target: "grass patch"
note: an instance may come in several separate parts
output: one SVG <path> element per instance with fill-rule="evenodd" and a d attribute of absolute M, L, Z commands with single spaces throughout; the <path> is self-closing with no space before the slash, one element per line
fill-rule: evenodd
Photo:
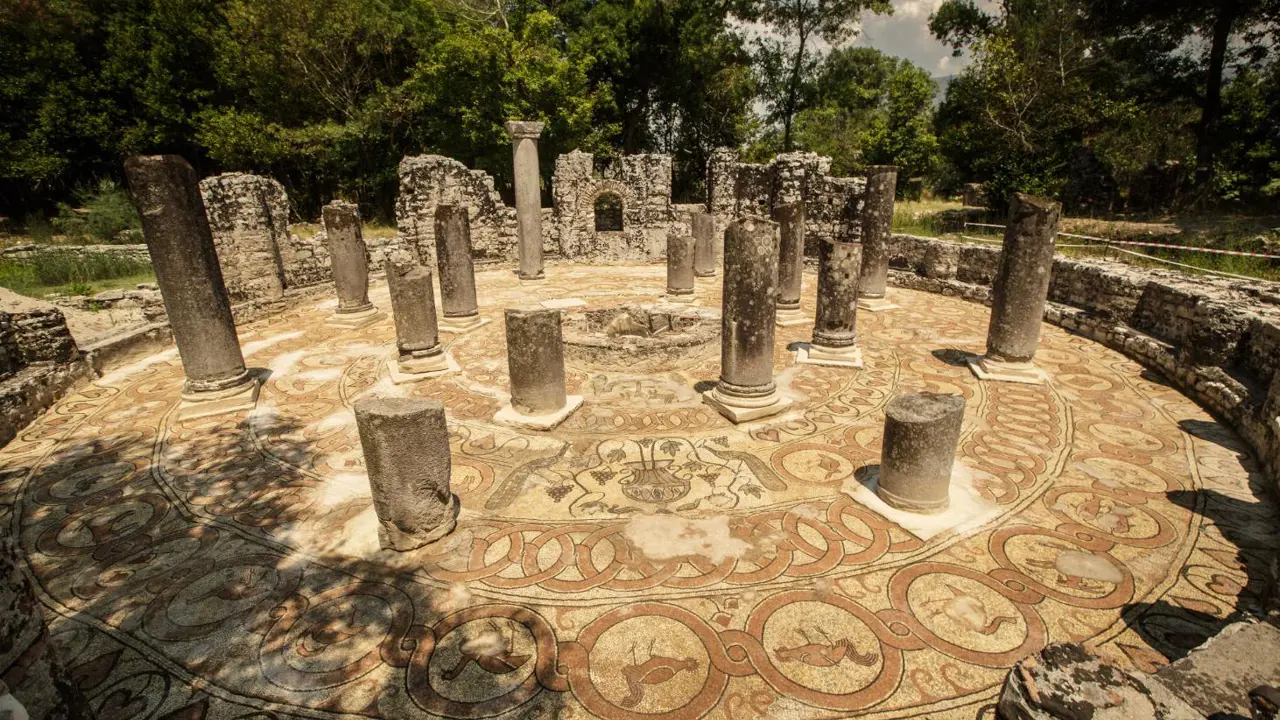
<path fill-rule="evenodd" d="M 941 217 L 945 210 L 959 210 L 962 206 L 960 202 L 944 200 L 923 200 L 921 201 L 901 201 L 895 203 L 892 225 L 893 232 L 929 237 L 940 237 L 947 232 Z"/>
<path fill-rule="evenodd" d="M 154 281 L 154 275 L 149 263 L 125 256 L 102 253 L 85 254 L 68 251 L 50 250 L 28 258 L 0 258 L 0 286 L 31 297 L 42 297 L 52 293 L 83 294 L 86 288 L 91 292 L 135 286 L 139 283 Z"/>

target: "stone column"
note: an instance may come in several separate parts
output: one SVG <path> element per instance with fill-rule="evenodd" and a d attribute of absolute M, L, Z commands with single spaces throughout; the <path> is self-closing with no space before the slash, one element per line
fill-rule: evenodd
<path fill-rule="evenodd" d="M 941 513 L 949 507 L 949 486 L 966 403 L 963 397 L 956 395 L 921 392 L 898 396 L 887 405 L 877 492 L 880 498 L 895 508 L 921 513 Z"/>
<path fill-rule="evenodd" d="M 326 241 L 330 252 L 332 272 L 339 303 L 337 309 L 327 322 L 331 325 L 354 328 L 365 326 L 384 317 L 369 300 L 368 293 L 369 282 L 367 249 L 363 240 L 358 205 L 336 199 L 322 208 L 322 218 L 326 234 Z"/>
<path fill-rule="evenodd" d="M 986 354 L 969 362 L 971 368 L 980 379 L 1038 384 L 1047 381 L 1045 373 L 1033 364 L 1050 283 L 1060 206 L 1055 202 L 1018 193 L 1013 198 L 994 285 Z"/>
<path fill-rule="evenodd" d="M 874 312 L 892 309 L 898 307 L 886 299 L 886 291 L 895 193 L 898 167 L 893 166 L 872 166 L 867 169 L 867 182 L 866 197 L 862 218 L 862 234 L 863 252 L 861 276 L 859 283 L 859 302 L 862 308 Z"/>
<path fill-rule="evenodd" d="M 801 363 L 845 367 L 863 367 L 856 328 L 858 286 L 863 245 L 859 243 L 825 240 L 819 243 L 819 275 L 817 293 L 817 306 L 812 341 L 808 347 L 802 347 L 797 354 L 797 362 Z"/>
<path fill-rule="evenodd" d="M 715 245 L 714 216 L 704 210 L 694 210 L 691 214 L 691 220 L 692 230 L 696 245 L 695 256 L 695 276 L 700 277 L 712 277 L 716 275 L 717 257 Z"/>
<path fill-rule="evenodd" d="M 495 420 L 508 424 L 540 430 L 550 430 L 558 425 L 583 403 L 583 397 L 566 394 L 564 359 L 560 310 L 537 307 L 506 308 L 505 317 L 511 400 L 497 412 Z"/>
<path fill-rule="evenodd" d="M 443 538 L 454 530 L 459 509 L 458 499 L 450 492 L 451 458 L 444 405 L 440 401 L 419 398 L 367 397 L 356 402 L 354 408 L 361 445 L 370 482 L 374 507 L 379 521 L 379 541 L 383 549 L 409 551 Z"/>
<path fill-rule="evenodd" d="M 385 264 L 385 268 L 396 332 L 396 349 L 393 354 L 395 362 L 391 374 L 393 382 L 399 384 L 443 375 L 456 369 L 444 351 L 439 341 L 431 271 L 418 264 L 400 264 L 388 259 Z"/>
<path fill-rule="evenodd" d="M 666 300 L 674 302 L 690 302 L 694 300 L 695 284 L 695 241 L 693 237 L 673 229 L 667 236 L 667 277 Z"/>
<path fill-rule="evenodd" d="M 186 379 L 178 412 L 180 418 L 202 417 L 255 407 L 259 389 L 259 378 L 246 370 L 229 302 L 194 170 L 184 159 L 176 155 L 132 156 L 124 164 L 132 200 L 142 220 L 144 234 L 174 339 L 181 358 Z"/>
<path fill-rule="evenodd" d="M 738 423 L 778 413 L 791 404 L 778 393 L 773 378 L 774 331 L 778 278 L 778 224 L 757 216 L 744 216 L 730 223 L 725 233 L 722 315 L 722 339 L 721 374 L 717 387 L 704 393 L 704 401 L 733 422 Z"/>
<path fill-rule="evenodd" d="M 802 289 L 803 257 L 805 238 L 805 204 L 801 201 L 778 206 L 775 210 L 775 217 L 779 225 L 780 240 L 777 326 L 789 326 L 807 324 L 808 320 L 802 312 L 800 302 Z"/>
<path fill-rule="evenodd" d="M 438 328 L 445 331 L 460 334 L 473 330 L 490 321 L 479 314 L 473 263 L 468 208 L 462 205 L 441 204 L 436 207 L 434 222 L 437 262 L 439 272 L 444 320 Z"/>
<path fill-rule="evenodd" d="M 508 121 L 505 127 L 512 137 L 514 161 L 514 184 L 518 226 L 519 278 L 523 280 L 536 280 L 544 278 L 542 254 L 540 175 L 537 142 L 545 123 L 530 121 Z"/>

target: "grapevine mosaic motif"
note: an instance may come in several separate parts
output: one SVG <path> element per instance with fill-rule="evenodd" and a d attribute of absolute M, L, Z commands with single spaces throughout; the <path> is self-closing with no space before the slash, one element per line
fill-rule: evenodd
<path fill-rule="evenodd" d="M 356 331 L 327 327 L 325 306 L 305 307 L 241 328 L 247 362 L 269 376 L 253 413 L 180 422 L 173 413 L 183 375 L 175 352 L 163 353 L 112 373 L 61 402 L 0 453 L 0 492 L 45 604 L 57 615 L 52 631 L 102 718 L 675 718 L 974 717 L 992 702 L 1009 665 L 1053 641 L 1083 641 L 1122 666 L 1151 671 L 1250 600 L 1250 554 L 1276 546 L 1279 521 L 1254 495 L 1263 481 L 1240 439 L 1136 363 L 1089 341 L 1046 326 L 1038 361 L 1053 380 L 1044 386 L 979 384 L 962 355 L 982 351 L 988 312 L 955 299 L 898 291 L 899 311 L 861 316 L 864 370 L 795 366 L 788 345 L 807 340 L 807 328 L 779 328 L 775 360 L 781 387 L 797 401 L 787 414 L 736 428 L 700 402 L 697 392 L 718 376 L 718 348 L 714 342 L 660 373 L 634 374 L 571 364 L 567 382 L 587 403 L 554 433 L 521 432 L 491 423 L 506 386 L 502 306 L 575 296 L 592 304 L 655 303 L 663 288 L 662 267 L 549 268 L 547 282 L 521 285 L 506 271 L 481 273 L 482 311 L 497 321 L 465 336 L 444 336 L 462 372 L 422 383 L 393 386 L 385 369 L 394 333 L 390 320 Z M 454 489 L 463 502 L 458 530 L 446 540 L 406 555 L 380 551 L 351 404 L 369 392 L 441 399 L 450 412 Z M 915 390 L 959 393 L 969 401 L 955 482 L 984 513 L 977 522 L 931 535 L 909 532 L 865 500 L 865 483 L 879 456 L 883 407 L 893 396 Z M 699 285 L 701 307 L 719 306 L 715 282 Z M 812 311 L 812 278 L 806 277 L 805 310 Z"/>

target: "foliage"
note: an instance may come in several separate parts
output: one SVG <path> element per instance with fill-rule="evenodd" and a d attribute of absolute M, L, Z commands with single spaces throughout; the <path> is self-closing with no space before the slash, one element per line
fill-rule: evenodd
<path fill-rule="evenodd" d="M 793 149 L 793 123 L 799 113 L 813 105 L 816 99 L 814 76 L 820 67 L 822 56 L 812 44 L 817 40 L 836 48 L 855 35 L 858 17 L 865 10 L 887 14 L 893 13 L 889 0 L 756 0 L 745 8 L 745 18 L 760 22 L 772 30 L 756 39 L 756 60 L 762 98 L 767 106 L 766 120 L 781 127 L 781 150 L 786 151 Z"/>
<path fill-rule="evenodd" d="M 75 194 L 79 208 L 61 202 L 58 206 L 58 215 L 52 221 L 53 228 L 73 243 L 141 243 L 141 222 L 136 210 L 123 189 L 110 180 L 102 180 L 95 189 L 82 189 Z"/>
<path fill-rule="evenodd" d="M 890 164 L 899 166 L 899 189 L 904 188 L 910 178 L 931 173 L 937 162 L 938 143 L 933 131 L 933 97 L 937 89 L 927 72 L 907 61 L 891 57 L 870 48 L 849 48 L 834 51 L 828 55 L 815 79 L 813 94 L 822 100 L 797 115 L 795 135 L 797 147 L 833 157 L 832 171 L 838 174 L 849 174 L 862 164 Z"/>
<path fill-rule="evenodd" d="M 131 277 L 144 277 L 151 274 L 150 263 L 113 253 L 87 253 L 64 250 L 47 250 L 26 258 L 0 258 L 0 285 L 23 294 L 33 295 L 67 285 L 91 286 L 94 282 Z"/>

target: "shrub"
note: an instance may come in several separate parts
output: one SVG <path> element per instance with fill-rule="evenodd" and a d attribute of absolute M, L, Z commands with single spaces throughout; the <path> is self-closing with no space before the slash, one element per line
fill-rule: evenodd
<path fill-rule="evenodd" d="M 80 207 L 74 207 L 60 202 L 58 215 L 52 222 L 54 228 L 74 243 L 130 243 L 141 242 L 141 223 L 136 211 L 124 190 L 110 180 L 102 180 L 95 189 L 84 189 L 76 193 L 76 199 Z"/>
<path fill-rule="evenodd" d="M 30 257 L 5 259 L 0 260 L 0 285 L 20 293 L 28 294 L 70 285 L 74 290 L 73 294 L 89 294 L 93 291 L 90 283 L 148 274 L 152 271 L 149 263 L 125 256 L 105 253 L 80 253 L 63 250 L 49 250 Z"/>

